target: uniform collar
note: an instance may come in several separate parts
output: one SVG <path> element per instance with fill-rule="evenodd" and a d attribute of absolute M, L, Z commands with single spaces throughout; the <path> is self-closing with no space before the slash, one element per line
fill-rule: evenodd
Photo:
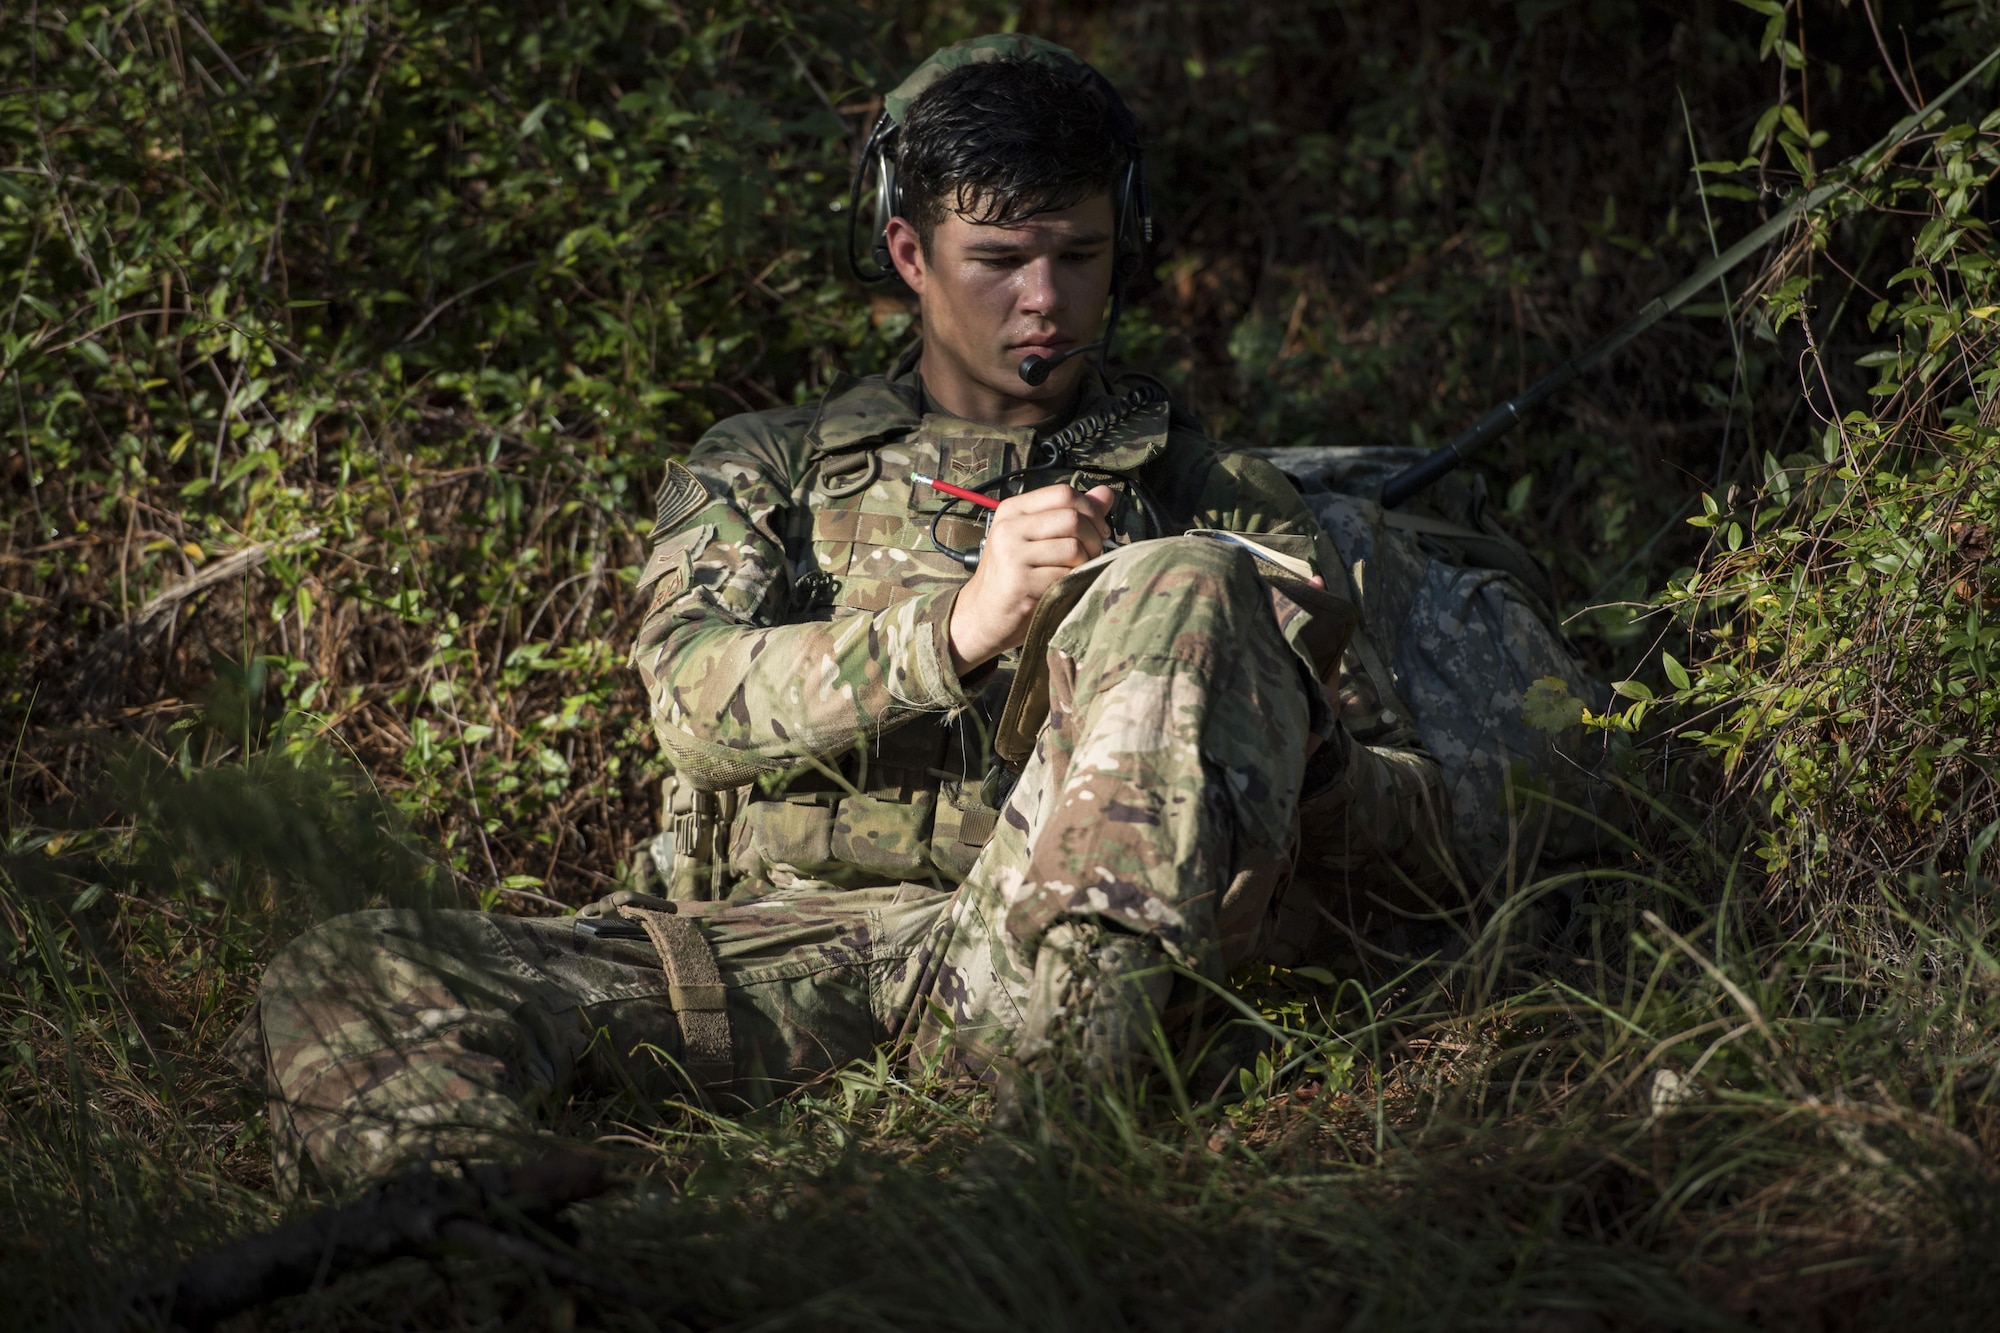
<path fill-rule="evenodd" d="M 806 441 L 814 457 L 896 442 L 906 437 L 920 425 L 923 414 L 923 391 L 913 372 L 897 378 L 893 369 L 891 374 L 858 378 L 840 373 L 826 391 Z"/>

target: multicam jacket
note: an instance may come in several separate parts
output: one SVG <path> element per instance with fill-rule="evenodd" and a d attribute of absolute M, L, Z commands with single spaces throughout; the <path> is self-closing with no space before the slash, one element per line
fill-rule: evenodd
<path fill-rule="evenodd" d="M 975 510 L 910 480 L 920 472 L 1000 496 L 1057 482 L 1114 487 L 1110 524 L 1119 539 L 1155 538 L 1201 528 L 1237 531 L 1307 561 L 1341 587 L 1338 558 L 1290 483 L 1270 463 L 1218 446 L 1171 406 L 1158 382 L 1131 373 L 1089 385 L 1070 420 L 1041 428 L 990 426 L 933 410 L 915 373 L 915 348 L 886 375 L 837 381 L 818 404 L 743 414 L 718 423 L 667 476 L 639 593 L 650 600 L 635 652 L 658 735 L 676 773 L 668 792 L 678 862 L 667 879 L 683 897 L 725 896 L 812 880 L 851 887 L 902 881 L 954 883 L 966 874 L 993 826 L 1006 789 L 989 740 L 1014 671 L 1011 654 L 961 680 L 951 665 L 947 633 L 955 595 L 970 573 L 955 551 L 976 550 L 984 529 Z"/>

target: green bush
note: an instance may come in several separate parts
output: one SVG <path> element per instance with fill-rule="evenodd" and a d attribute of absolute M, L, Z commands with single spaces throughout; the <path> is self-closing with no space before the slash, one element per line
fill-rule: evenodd
<path fill-rule="evenodd" d="M 1989 407 L 2000 370 L 1989 322 L 2000 309 L 1990 230 L 1975 205 L 2000 168 L 2000 112 L 1979 122 L 1943 119 L 1897 167 L 1861 184 L 1808 226 L 1768 276 L 1760 312 L 1772 328 L 1811 328 L 1835 283 L 1843 307 L 1861 291 L 1835 253 L 1842 220 L 1899 215 L 1916 232 L 1907 259 L 1866 313 L 1867 327 L 1889 342 L 1855 359 L 1878 375 L 1861 408 L 1828 410 L 1828 352 L 1811 338 L 1802 364 L 1805 403 L 1822 422 L 1817 448 L 1762 455 L 1763 484 L 1732 499 L 1703 495 L 1703 512 L 1688 521 L 1716 539 L 1702 565 L 1670 581 L 1662 604 L 1687 631 L 1688 648 L 1659 659 L 1683 740 L 1714 760 L 1757 816 L 1760 855 L 1776 892 L 1795 904 L 1825 892 L 1837 904 L 1867 901 L 1906 874 L 1954 877 L 1969 891 L 1991 890 L 1980 863 L 2000 827 L 2000 687 L 1994 530 L 2000 504 L 2000 442 Z"/>
<path fill-rule="evenodd" d="M 201 5 L 164 2 L 44 17 L 0 50 L 1 78 L 43 91 L 0 103 L 17 156 L 0 192 L 0 252 L 18 256 L 16 298 L 0 352 L 27 476 L 16 476 L 13 540 L 54 598 L 14 592 L 7 713 L 27 719 L 43 679 L 142 603 L 210 558 L 268 542 L 267 573 L 207 637 L 240 662 L 261 656 L 278 706 L 309 711 L 354 747 L 486 882 L 531 888 L 567 859 L 602 871 L 630 850 L 623 817 L 594 821 L 598 847 L 561 841 L 582 802 L 644 810 L 645 774 L 618 629 L 658 463 L 722 414 L 814 394 L 852 356 L 864 367 L 887 352 L 834 260 L 855 96 L 877 73 L 855 60 L 860 14 L 834 5 L 791 14 L 749 7 L 697 17 L 660 6 Z M 129 691 L 174 695 L 201 664 L 198 638 Z M 43 691 L 38 707 L 61 718 L 74 693 Z"/>

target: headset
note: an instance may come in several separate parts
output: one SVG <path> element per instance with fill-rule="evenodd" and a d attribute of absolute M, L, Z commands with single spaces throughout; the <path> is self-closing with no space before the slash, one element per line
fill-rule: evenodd
<path fill-rule="evenodd" d="M 1028 385 L 1040 386 L 1063 360 L 1095 351 L 1101 367 L 1106 363 L 1124 305 L 1127 284 L 1140 268 L 1155 233 L 1137 120 L 1115 88 L 1099 71 L 1066 48 L 1042 39 L 1019 34 L 999 34 L 971 39 L 937 51 L 884 99 L 884 111 L 865 141 L 848 200 L 848 262 L 855 279 L 870 285 L 896 278 L 885 235 L 891 218 L 903 215 L 896 160 L 899 129 L 912 101 L 934 82 L 962 64 L 1006 58 L 1025 58 L 1060 67 L 1093 85 L 1104 100 L 1113 137 L 1128 155 L 1113 196 L 1115 249 L 1110 311 L 1101 340 L 1048 357 L 1025 357 L 1018 372 Z M 863 198 L 873 184 L 872 270 L 865 268 L 856 248 Z"/>

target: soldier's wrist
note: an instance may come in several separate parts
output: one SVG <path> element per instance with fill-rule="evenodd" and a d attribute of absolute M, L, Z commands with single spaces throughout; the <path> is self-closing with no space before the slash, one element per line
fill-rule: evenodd
<path fill-rule="evenodd" d="M 984 631 L 976 600 L 965 596 L 969 584 L 960 587 L 954 594 L 947 622 L 946 637 L 952 668 L 961 680 L 985 667 L 1000 655 L 1004 648 L 993 641 L 991 634 Z"/>

